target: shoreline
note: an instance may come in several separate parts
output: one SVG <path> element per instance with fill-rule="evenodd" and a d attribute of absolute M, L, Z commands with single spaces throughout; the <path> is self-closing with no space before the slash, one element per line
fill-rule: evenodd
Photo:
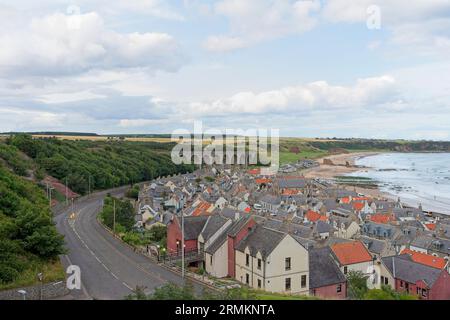
<path fill-rule="evenodd" d="M 332 180 L 337 176 L 346 176 L 347 174 L 364 170 L 371 168 L 366 167 L 359 167 L 355 164 L 357 160 L 366 157 L 382 154 L 384 152 L 365 151 L 367 152 L 359 152 L 339 154 L 326 156 L 316 159 L 321 164 L 317 167 L 310 168 L 302 171 L 301 172 L 304 176 L 311 179 L 317 178 L 321 179 Z M 341 185 L 341 187 L 348 190 L 352 190 L 364 195 L 379 199 L 392 199 L 393 195 L 382 191 L 378 188 L 366 188 L 362 187 Z M 333 164 L 324 164 L 325 159 L 331 160 Z"/>
<path fill-rule="evenodd" d="M 356 161 L 365 157 L 373 156 L 389 152 L 381 152 L 361 152 L 341 154 L 326 156 L 316 159 L 320 164 L 319 166 L 301 171 L 302 174 L 307 178 L 313 179 L 316 178 L 328 180 L 333 180 L 338 176 L 345 176 L 354 172 L 371 170 L 373 168 L 367 167 L 362 167 L 356 166 Z M 399 196 L 397 194 L 386 191 L 382 191 L 379 186 L 375 188 L 366 188 L 364 187 L 340 185 L 339 187 L 347 190 L 351 190 L 364 195 L 381 200 L 397 201 Z M 405 207 L 413 207 L 417 208 L 417 206 L 413 204 L 413 200 L 409 200 L 407 196 L 400 200 Z M 449 216 L 441 211 L 429 210 L 423 210 L 426 212 L 431 212 L 438 216 Z M 331 160 L 334 164 L 324 164 L 325 159 Z M 403 200 L 408 199 L 407 201 Z"/>

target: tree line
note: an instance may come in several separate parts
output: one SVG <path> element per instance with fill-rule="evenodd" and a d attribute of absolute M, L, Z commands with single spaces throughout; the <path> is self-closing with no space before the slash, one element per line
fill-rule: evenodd
<path fill-rule="evenodd" d="M 28 134 L 19 134 L 10 137 L 6 143 L 18 149 L 34 160 L 37 166 L 52 176 L 67 184 L 75 193 L 86 194 L 89 190 L 96 190 L 107 189 L 134 183 L 151 180 L 157 177 L 190 172 L 194 169 L 194 165 L 176 165 L 171 161 L 170 152 L 174 145 L 173 143 L 142 142 L 112 141 L 77 141 L 61 140 L 54 138 L 44 138 L 34 139 Z"/>

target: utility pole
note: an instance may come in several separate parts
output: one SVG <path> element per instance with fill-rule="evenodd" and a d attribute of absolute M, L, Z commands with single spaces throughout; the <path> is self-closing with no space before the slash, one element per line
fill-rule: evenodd
<path fill-rule="evenodd" d="M 113 227 L 114 237 L 116 234 L 116 214 L 115 199 L 113 199 Z"/>
<path fill-rule="evenodd" d="M 182 232 L 182 244 L 181 242 L 182 248 L 182 278 L 184 281 L 185 275 L 185 251 L 184 234 L 184 214 L 185 213 L 181 212 L 181 216 Z"/>
<path fill-rule="evenodd" d="M 88 194 L 90 197 L 91 191 L 91 177 L 89 174 L 88 179 Z"/>
<path fill-rule="evenodd" d="M 48 189 L 49 199 L 49 205 L 51 209 L 52 203 L 52 192 L 53 188 L 52 187 Z"/>
<path fill-rule="evenodd" d="M 68 185 L 67 176 L 65 179 L 65 195 L 66 201 L 66 205 L 67 207 L 69 203 L 68 202 Z"/>

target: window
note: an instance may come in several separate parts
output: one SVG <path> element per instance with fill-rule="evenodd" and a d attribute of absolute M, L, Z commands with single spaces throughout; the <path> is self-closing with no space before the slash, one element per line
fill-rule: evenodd
<path fill-rule="evenodd" d="M 306 275 L 302 275 L 301 278 L 301 288 L 305 288 L 307 283 L 307 277 Z"/>
<path fill-rule="evenodd" d="M 389 280 L 388 277 L 385 277 L 384 284 L 387 285 L 389 284 Z"/>
<path fill-rule="evenodd" d="M 348 270 L 347 271 L 347 266 L 344 266 L 344 274 L 347 274 Z"/>
<path fill-rule="evenodd" d="M 210 259 L 210 265 L 214 264 L 213 263 L 213 258 L 211 254 Z"/>
<path fill-rule="evenodd" d="M 337 293 L 341 293 L 342 291 L 342 286 L 343 285 L 339 284 L 338 283 L 336 291 Z"/>
<path fill-rule="evenodd" d="M 246 254 L 246 266 L 249 266 L 249 261 L 250 259 L 249 254 Z"/>
<path fill-rule="evenodd" d="M 260 270 L 261 270 L 261 267 L 262 263 L 261 259 L 258 259 L 257 264 L 257 269 Z"/>
<path fill-rule="evenodd" d="M 427 290 L 426 289 L 422 289 L 422 296 L 423 298 L 427 298 Z"/>
<path fill-rule="evenodd" d="M 257 285 L 260 290 L 261 287 L 261 279 L 258 279 L 257 281 Z"/>
<path fill-rule="evenodd" d="M 291 278 L 286 278 L 285 281 L 285 291 L 290 291 L 291 289 Z"/>
<path fill-rule="evenodd" d="M 404 285 L 403 281 L 400 281 L 400 287 L 404 288 L 403 287 Z"/>
<path fill-rule="evenodd" d="M 249 280 L 250 277 L 248 273 L 246 273 L 246 283 L 248 286 L 249 282 L 250 278 Z"/>
<path fill-rule="evenodd" d="M 385 277 L 383 276 L 381 276 L 381 284 L 384 284 L 385 280 Z"/>
<path fill-rule="evenodd" d="M 285 270 L 287 271 L 291 270 L 291 258 L 289 257 L 287 258 L 285 258 Z"/>

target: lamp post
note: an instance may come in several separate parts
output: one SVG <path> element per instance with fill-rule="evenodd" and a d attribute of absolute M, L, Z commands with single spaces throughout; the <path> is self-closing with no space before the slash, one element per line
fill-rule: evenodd
<path fill-rule="evenodd" d="M 27 291 L 23 290 L 18 290 L 17 292 L 22 295 L 22 299 L 25 300 L 26 300 Z"/>
<path fill-rule="evenodd" d="M 40 300 L 42 300 L 43 292 L 43 273 L 41 272 L 37 274 L 38 279 L 40 283 Z"/>
<path fill-rule="evenodd" d="M 181 245 L 182 249 L 182 278 L 184 281 L 185 275 L 185 253 L 184 228 L 184 215 L 182 211 L 181 215 L 182 233 Z"/>

